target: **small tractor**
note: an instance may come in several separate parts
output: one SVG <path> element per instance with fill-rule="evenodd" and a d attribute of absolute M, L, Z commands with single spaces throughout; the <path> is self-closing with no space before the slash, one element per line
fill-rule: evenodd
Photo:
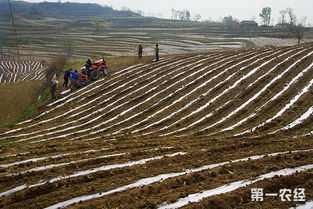
<path fill-rule="evenodd" d="M 93 63 L 91 67 L 89 68 L 90 74 L 90 79 L 94 81 L 98 79 L 99 79 L 99 71 L 102 71 L 105 77 L 106 76 L 108 75 L 108 66 L 107 68 L 106 60 L 104 59 L 100 59 L 102 60 L 99 60 Z"/>
<path fill-rule="evenodd" d="M 104 58 L 93 63 L 92 64 L 91 66 L 85 65 L 81 68 L 81 73 L 78 74 L 78 78 L 75 84 L 75 87 L 78 88 L 82 87 L 90 83 L 90 79 L 92 81 L 98 80 L 100 75 L 99 76 L 99 71 L 102 71 L 105 77 L 106 76 L 108 75 L 108 67 Z"/>

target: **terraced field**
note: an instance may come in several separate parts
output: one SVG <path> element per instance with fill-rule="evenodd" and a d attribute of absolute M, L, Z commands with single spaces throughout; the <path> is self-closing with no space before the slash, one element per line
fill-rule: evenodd
<path fill-rule="evenodd" d="M 224 30 L 222 25 L 212 27 L 208 22 L 194 22 L 176 21 L 164 19 L 141 17 L 123 17 L 105 18 L 101 19 L 100 31 L 96 31 L 94 19 L 83 19 L 79 20 L 59 19 L 50 18 L 44 19 L 25 19 L 20 17 L 16 19 L 16 24 L 19 40 L 19 53 L 22 59 L 29 60 L 41 60 L 52 59 L 64 55 L 69 55 L 73 58 L 106 56 L 137 55 L 137 49 L 139 44 L 144 45 L 144 55 L 154 55 L 154 47 L 157 42 L 160 46 L 160 52 L 162 55 L 167 54 L 174 54 L 190 52 L 201 52 L 211 50 L 237 49 L 242 47 L 265 46 L 289 46 L 296 45 L 297 42 L 292 36 L 287 39 L 273 38 L 265 38 L 273 36 L 278 37 L 276 30 L 266 32 L 261 29 L 251 37 L 251 31 L 231 30 Z M 4 32 L 2 40 L 0 40 L 1 48 L 1 55 L 2 59 L 13 59 L 17 56 L 17 52 L 15 44 L 15 34 L 12 28 L 11 23 L 6 20 L 0 19 L 0 30 Z M 307 42 L 312 41 L 312 34 L 309 30 L 305 35 L 303 42 Z"/>
<path fill-rule="evenodd" d="M 144 55 L 153 55 L 155 44 L 159 42 L 161 54 L 169 54 L 212 50 L 230 48 L 241 48 L 245 44 L 240 40 L 233 40 L 226 38 L 211 38 L 207 37 L 207 23 L 184 22 L 161 19 L 141 17 L 116 17 L 102 19 L 101 27 L 99 31 L 95 31 L 94 20 L 90 19 L 77 20 L 61 19 L 46 19 L 34 20 L 19 18 L 16 19 L 16 26 L 18 31 L 20 55 L 22 59 L 26 60 L 31 59 L 43 60 L 56 58 L 62 55 L 69 55 L 73 58 L 90 57 L 108 55 L 118 56 L 125 55 L 137 55 L 138 44 L 143 44 L 144 48 Z M 13 59 L 18 55 L 15 46 L 15 36 L 10 23 L 5 20 L 0 19 L 0 28 L 4 33 L 6 38 L 3 39 L 2 56 L 6 59 Z"/>
<path fill-rule="evenodd" d="M 160 34 L 146 33 L 113 33 L 115 32 L 96 35 L 92 33 L 84 33 L 74 34 L 70 32 L 67 33 L 61 32 L 65 34 L 52 36 L 49 40 L 39 44 L 35 43 L 31 45 L 27 44 L 21 46 L 21 57 L 24 59 L 31 59 L 32 57 L 36 57 L 36 59 L 46 59 L 58 57 L 61 54 L 65 55 L 68 51 L 71 54 L 72 58 L 77 58 L 94 56 L 109 55 L 117 56 L 124 55 L 137 55 L 137 49 L 140 42 L 144 47 L 144 55 L 154 55 L 154 47 L 156 43 L 160 44 L 160 49 L 162 54 L 173 54 L 200 51 L 217 50 L 228 48 L 239 48 L 243 47 L 243 43 L 235 40 L 231 41 L 224 39 L 218 41 L 214 40 L 208 40 L 207 37 L 191 38 L 186 38 L 186 40 L 181 40 L 173 34 L 168 32 L 164 32 Z M 13 56 L 15 52 L 14 48 L 4 47 L 5 56 L 8 57 Z M 25 31 L 22 36 L 26 39 L 33 35 L 32 33 Z M 61 40 L 65 37 L 70 37 L 70 41 L 66 39 L 62 42 Z M 41 39 L 45 35 L 41 34 L 36 38 Z M 30 48 L 31 47 L 32 52 L 30 55 Z M 102 46 L 98 46 L 100 42 Z M 158 38 L 154 38 L 155 35 Z M 10 51 L 11 55 L 8 52 Z"/>
<path fill-rule="evenodd" d="M 251 40 L 256 46 L 261 47 L 266 46 L 268 45 L 281 47 L 282 46 L 292 46 L 297 45 L 297 39 L 290 39 L 272 38 L 259 37 L 257 38 L 252 38 Z M 302 42 L 309 42 L 313 40 L 311 40 L 302 40 Z"/>
<path fill-rule="evenodd" d="M 1 150 L 0 167 L 0 205 L 5 208 L 208 208 L 286 208 L 306 203 L 307 208 L 311 208 L 313 197 L 313 145 L 312 141 L 313 83 L 313 45 L 302 45 L 295 47 L 265 48 L 171 56 L 150 64 L 138 64 L 119 71 L 112 72 L 110 75 L 43 107 L 40 114 L 16 125 L 11 129 L 2 131 L 0 135 Z M 289 189 L 295 192 L 297 188 L 305 188 L 305 198 L 299 199 L 296 195 L 292 196 L 292 201 L 283 201 L 277 196 L 264 196 L 264 201 L 252 201 L 250 190 L 254 188 L 263 188 L 265 193 L 278 193 L 280 189 Z"/>
<path fill-rule="evenodd" d="M 43 80 L 45 79 L 47 67 L 43 66 L 41 62 L 37 61 L 0 61 L 0 84 L 18 82 L 28 80 Z"/>

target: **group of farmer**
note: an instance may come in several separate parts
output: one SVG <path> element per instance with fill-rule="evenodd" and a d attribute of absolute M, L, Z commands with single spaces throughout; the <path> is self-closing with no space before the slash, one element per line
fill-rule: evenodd
<path fill-rule="evenodd" d="M 89 70 L 92 65 L 92 63 L 91 59 L 89 59 L 86 61 L 85 68 L 83 68 L 81 73 L 80 74 L 77 70 L 73 70 L 72 68 L 65 70 L 64 75 L 63 77 L 64 81 L 62 85 L 63 88 L 70 88 L 74 87 L 77 81 L 80 77 L 85 77 L 83 78 L 88 79 L 89 73 L 90 75 L 90 70 Z M 57 76 L 55 73 L 52 79 L 50 89 L 52 101 L 57 99 L 56 93 L 58 84 Z M 70 85 L 69 83 L 70 80 Z"/>
<path fill-rule="evenodd" d="M 74 87 L 76 83 L 76 82 L 79 78 L 83 78 L 83 79 L 87 80 L 90 75 L 90 68 L 92 65 L 91 59 L 88 59 L 86 62 L 85 67 L 81 69 L 81 70 L 80 74 L 77 70 L 73 71 L 73 69 L 69 69 L 65 71 L 64 76 L 64 82 L 62 86 L 67 88 L 69 80 L 71 81 L 70 86 L 70 88 Z"/>
<path fill-rule="evenodd" d="M 86 67 L 82 68 L 82 72 L 80 73 L 79 74 L 77 70 L 69 69 L 65 70 L 64 75 L 64 81 L 62 85 L 63 88 L 67 88 L 70 87 L 70 88 L 74 87 L 78 79 L 83 77 L 83 78 L 87 80 L 90 76 L 90 67 L 92 66 L 92 62 L 89 58 L 86 62 L 85 66 Z M 57 98 L 56 94 L 58 82 L 56 74 L 52 77 L 50 89 L 51 95 L 52 100 L 56 100 Z M 138 58 L 141 59 L 142 59 L 143 51 L 144 49 L 142 44 L 139 44 L 138 49 Z M 159 61 L 159 48 L 158 44 L 156 44 L 154 49 L 155 53 L 155 61 Z M 71 81 L 70 85 L 69 86 L 69 81 Z M 105 62 L 104 60 L 103 58 L 103 62 Z"/>
<path fill-rule="evenodd" d="M 154 49 L 155 53 L 155 61 L 159 61 L 159 48 L 158 44 L 156 44 Z M 139 44 L 138 49 L 138 58 L 141 59 L 142 59 L 143 52 L 143 48 L 142 44 Z"/>
<path fill-rule="evenodd" d="M 72 69 L 67 69 L 64 73 L 64 81 L 62 85 L 62 87 L 64 87 L 68 88 L 69 80 L 71 81 L 70 86 L 70 87 L 74 86 L 76 81 L 78 78 L 78 72 L 76 69 L 75 71 Z"/>
<path fill-rule="evenodd" d="M 75 71 L 72 69 L 67 69 L 64 73 L 64 81 L 62 85 L 62 87 L 64 87 L 68 88 L 69 80 L 71 81 L 70 86 L 70 87 L 74 86 L 76 81 L 78 78 L 78 72 L 76 69 Z M 52 79 L 50 88 L 51 96 L 52 100 L 56 100 L 57 98 L 56 93 L 58 84 L 57 75 L 55 74 Z"/>

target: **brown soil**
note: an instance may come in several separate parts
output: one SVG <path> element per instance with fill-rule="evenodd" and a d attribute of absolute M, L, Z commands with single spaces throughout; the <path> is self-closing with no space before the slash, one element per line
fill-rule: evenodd
<path fill-rule="evenodd" d="M 308 91 L 289 109 L 280 117 L 263 127 L 243 136 L 233 136 L 238 133 L 250 129 L 272 117 L 294 98 L 312 79 L 312 68 L 308 72 L 278 98 L 261 109 L 254 116 L 233 130 L 225 132 L 218 131 L 233 125 L 253 113 L 281 90 L 289 82 L 311 63 L 312 55 L 301 61 L 255 100 L 233 116 L 206 131 L 199 131 L 221 120 L 256 94 L 268 83 L 299 59 L 313 50 L 312 46 L 298 47 L 262 49 L 247 51 L 243 50 L 174 56 L 157 63 L 151 63 L 151 57 L 144 57 L 144 65 L 120 74 L 114 74 L 116 70 L 124 68 L 140 62 L 135 58 L 123 58 L 120 64 L 116 58 L 110 59 L 112 74 L 100 83 L 92 83 L 81 91 L 72 92 L 71 98 L 78 97 L 71 102 L 61 101 L 54 105 L 42 107 L 40 114 L 46 110 L 47 113 L 30 122 L 14 126 L 22 129 L 1 135 L 0 140 L 6 144 L 0 147 L 0 165 L 28 160 L 40 157 L 51 157 L 47 159 L 22 164 L 0 169 L 0 193 L 24 184 L 31 185 L 54 178 L 104 166 L 120 164 L 185 151 L 186 155 L 166 157 L 137 165 L 112 169 L 70 178 L 25 189 L 9 196 L 1 198 L 0 205 L 5 208 L 42 208 L 80 196 L 106 192 L 135 182 L 142 179 L 168 173 L 180 172 L 206 165 L 234 160 L 255 155 L 300 150 L 313 149 L 312 135 L 300 136 L 312 132 L 312 116 L 307 118 L 300 126 L 273 134 L 271 132 L 288 124 L 298 118 L 312 106 L 312 90 Z M 212 169 L 172 178 L 156 183 L 112 194 L 101 198 L 72 205 L 68 208 L 154 208 L 165 202 L 174 202 L 183 197 L 206 190 L 212 189 L 241 180 L 254 178 L 270 172 L 312 164 L 312 150 L 307 152 L 289 153 L 229 164 Z M 265 208 L 284 209 L 297 204 L 293 202 L 283 202 L 276 198 L 269 198 L 261 203 L 252 202 L 250 196 L 251 188 L 262 187 L 268 192 L 275 192 L 280 189 L 306 188 L 306 200 L 313 200 L 312 185 L 312 170 L 284 177 L 275 177 L 229 193 L 207 198 L 198 203 L 188 205 L 184 208 L 240 208 L 244 209 Z M 289 53 L 265 65 L 258 71 L 238 84 L 235 88 L 222 95 L 223 91 L 264 62 L 274 58 L 277 51 Z M 250 87 L 247 87 L 274 66 L 292 54 L 302 52 Z M 37 167 L 72 162 L 64 166 L 12 176 L 6 175 L 21 172 Z M 170 125 L 206 104 L 215 97 L 221 96 L 208 106 L 190 117 L 165 130 L 159 130 Z M 157 122 L 183 107 L 195 99 L 199 99 L 183 111 L 138 133 L 134 131 Z M 226 68 L 230 69 L 181 101 L 175 102 Z M 177 133 L 166 136 L 159 135 L 182 128 L 202 118 L 210 112 L 214 114 L 195 125 Z M 94 159 L 74 163 L 82 160 L 116 153 L 125 153 L 125 155 L 101 159 Z M 8 143 L 26 138 L 24 143 Z M 62 157 L 50 158 L 58 154 L 69 154 Z M 76 111 L 66 115 L 67 111 L 77 107 Z M 227 58 L 232 59 L 229 63 L 222 65 Z M 126 113 L 124 112 L 139 104 L 139 106 Z M 74 118 L 69 117 L 77 112 L 78 116 Z M 82 153 L 89 150 L 97 150 L 96 152 Z M 204 70 L 200 71 L 204 66 L 211 66 Z M 26 134 L 25 136 L 13 137 L 19 134 Z M 49 122 L 44 120 L 57 117 Z M 84 116 L 85 120 L 75 121 Z M 239 55 L 235 58 L 231 58 L 235 53 Z M 123 133 L 114 133 L 123 129 Z M 228 76 L 232 77 L 224 83 Z M 64 129 L 81 125 L 72 129 Z M 188 76 L 199 70 L 195 75 Z M 38 143 L 41 139 L 48 140 Z M 88 105 L 92 99 L 97 99 Z M 210 137 L 206 135 L 216 133 Z M 18 154 L 13 157 L 7 155 Z M 202 96 L 210 90 L 209 94 Z M 205 75 L 209 70 L 213 71 Z M 90 122 L 99 116 L 97 120 Z"/>

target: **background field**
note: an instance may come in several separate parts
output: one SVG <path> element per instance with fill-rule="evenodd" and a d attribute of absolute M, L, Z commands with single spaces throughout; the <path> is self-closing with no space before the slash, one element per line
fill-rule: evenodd
<path fill-rule="evenodd" d="M 283 46 L 295 44 L 295 40 L 277 38 L 279 35 L 280 31 L 267 31 L 263 29 L 254 30 L 253 32 L 241 29 L 233 31 L 213 23 L 199 22 L 185 22 L 142 17 L 109 17 L 101 18 L 100 28 L 96 31 L 95 22 L 93 19 L 88 20 L 84 19 L 80 20 L 67 20 L 48 18 L 49 19 L 31 20 L 23 18 L 16 20 L 22 59 L 33 60 L 48 59 L 61 55 L 71 55 L 72 58 L 115 55 L 136 55 L 139 42 L 144 45 L 144 55 L 152 55 L 155 43 L 159 43 L 162 54 L 168 54 L 223 49 L 247 47 L 270 45 Z M 0 20 L 0 29 L 5 32 L 3 40 L 3 46 L 4 58 L 10 59 L 16 56 L 15 42 L 10 22 L 4 20 Z M 305 38 L 305 40 L 312 38 L 310 31 Z M 268 38 L 259 40 L 259 37 L 267 37 Z M 272 39 L 268 37 L 276 37 L 276 39 Z M 290 35 L 285 38 L 293 37 Z"/>

